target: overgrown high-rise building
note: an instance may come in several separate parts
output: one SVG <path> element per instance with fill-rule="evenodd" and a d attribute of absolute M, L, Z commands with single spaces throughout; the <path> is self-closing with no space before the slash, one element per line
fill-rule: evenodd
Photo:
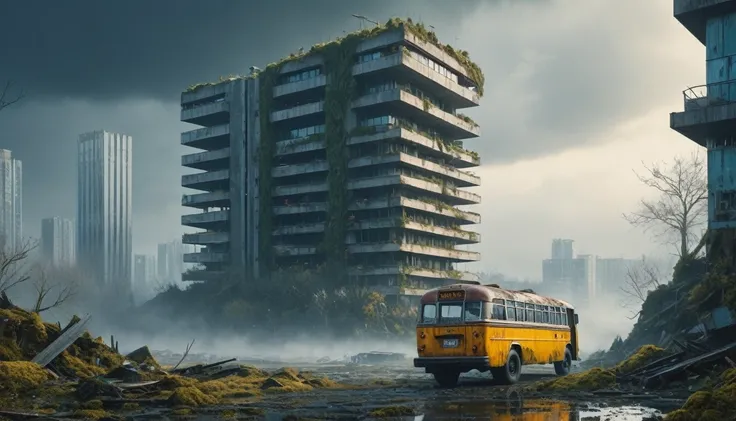
<path fill-rule="evenodd" d="M 199 191 L 182 197 L 184 207 L 199 210 L 183 216 L 181 224 L 206 230 L 183 235 L 183 242 L 205 246 L 197 253 L 185 254 L 185 262 L 198 263 L 201 269 L 186 272 L 184 280 L 201 281 L 223 277 L 226 270 L 242 270 L 246 280 L 282 267 L 332 265 L 336 284 L 358 283 L 391 294 L 403 294 L 473 276 L 454 269 L 454 263 L 478 261 L 480 253 L 458 249 L 458 245 L 479 243 L 479 235 L 462 227 L 480 222 L 480 215 L 457 207 L 480 203 L 480 196 L 461 188 L 481 185 L 479 177 L 464 169 L 479 166 L 479 155 L 464 148 L 462 139 L 479 137 L 479 126 L 456 110 L 477 106 L 483 89 L 483 74 L 464 52 L 443 44 L 421 24 L 393 19 L 387 23 L 290 56 L 261 70 L 253 67 L 249 76 L 225 78 L 218 82 L 192 86 L 181 95 L 181 120 L 203 127 L 182 133 L 181 144 L 202 150 L 182 157 L 182 166 L 204 171 L 182 177 L 182 186 Z"/>
<path fill-rule="evenodd" d="M 706 47 L 705 57 L 706 77 L 705 84 L 683 90 L 684 111 L 670 114 L 670 127 L 707 149 L 708 195 L 708 243 L 707 247 L 709 258 L 715 261 L 726 259 L 736 265 L 736 180 L 733 175 L 736 164 L 736 24 L 736 0 L 674 0 L 674 17 Z"/>

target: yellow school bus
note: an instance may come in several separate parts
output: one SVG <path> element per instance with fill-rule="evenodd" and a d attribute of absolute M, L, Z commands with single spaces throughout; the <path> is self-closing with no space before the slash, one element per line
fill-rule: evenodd
<path fill-rule="evenodd" d="M 416 329 L 418 357 L 414 361 L 414 367 L 425 368 L 441 386 L 450 387 L 456 385 L 460 374 L 475 369 L 483 372 L 490 371 L 496 381 L 506 384 L 516 383 L 520 377 L 522 365 L 541 364 L 554 364 L 556 374 L 562 376 L 569 374 L 573 359 L 577 361 L 579 353 L 577 326 L 578 316 L 571 305 L 563 301 L 539 295 L 530 290 L 514 291 L 501 288 L 497 284 L 485 285 L 478 283 L 464 282 L 430 290 L 423 295 L 420 302 L 420 318 Z"/>

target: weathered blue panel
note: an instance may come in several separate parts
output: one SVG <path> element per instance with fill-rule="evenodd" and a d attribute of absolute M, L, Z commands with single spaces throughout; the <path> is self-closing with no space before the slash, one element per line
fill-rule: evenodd
<path fill-rule="evenodd" d="M 736 55 L 736 14 L 731 14 L 723 17 L 723 56 L 731 56 Z"/>
<path fill-rule="evenodd" d="M 732 146 L 733 142 L 726 142 L 716 143 L 717 147 L 710 147 L 708 151 L 708 204 L 709 228 L 717 229 L 726 228 L 736 228 L 736 148 Z"/>
<path fill-rule="evenodd" d="M 723 43 L 723 22 L 722 17 L 713 17 L 707 21 L 706 28 L 706 60 L 708 60 L 723 57 L 724 53 Z"/>

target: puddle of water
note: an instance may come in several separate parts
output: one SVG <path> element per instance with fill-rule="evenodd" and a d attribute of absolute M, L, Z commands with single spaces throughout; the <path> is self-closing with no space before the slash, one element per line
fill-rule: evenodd
<path fill-rule="evenodd" d="M 570 403 L 550 401 L 512 401 L 505 402 L 487 402 L 480 401 L 427 404 L 423 413 L 423 421 L 449 419 L 511 421 L 591 421 L 596 420 L 619 421 L 644 421 L 661 419 L 661 413 L 654 409 L 639 407 L 616 407 L 604 408 L 588 407 L 584 408 Z M 402 420 L 413 420 L 416 418 L 403 418 Z"/>

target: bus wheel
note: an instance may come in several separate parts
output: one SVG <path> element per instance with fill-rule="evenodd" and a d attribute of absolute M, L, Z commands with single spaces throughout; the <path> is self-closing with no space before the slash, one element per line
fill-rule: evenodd
<path fill-rule="evenodd" d="M 458 382 L 460 373 L 456 371 L 441 371 L 433 373 L 436 382 L 442 387 L 449 388 L 456 386 Z"/>
<path fill-rule="evenodd" d="M 492 375 L 497 382 L 508 385 L 517 383 L 519 381 L 521 374 L 521 359 L 517 351 L 511 348 L 505 366 L 492 369 Z"/>
<path fill-rule="evenodd" d="M 555 371 L 558 376 L 563 376 L 568 375 L 570 371 L 572 366 L 572 355 L 570 350 L 566 347 L 564 356 L 564 360 L 559 362 L 555 362 L 554 365 Z"/>

